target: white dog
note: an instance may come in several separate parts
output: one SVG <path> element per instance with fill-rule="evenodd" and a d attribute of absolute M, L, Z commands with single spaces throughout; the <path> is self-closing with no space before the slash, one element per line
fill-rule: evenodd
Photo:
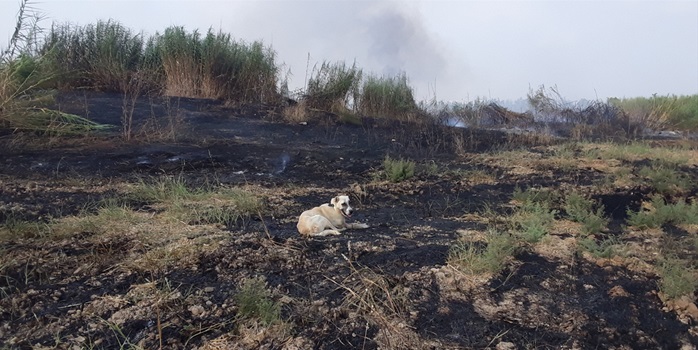
<path fill-rule="evenodd" d="M 331 199 L 330 203 L 319 206 L 303 212 L 300 216 L 298 221 L 297 228 L 300 234 L 310 236 L 316 236 L 339 235 L 340 232 L 348 228 L 355 229 L 365 229 L 370 227 L 368 225 L 360 223 L 347 223 L 346 219 L 351 217 L 353 210 L 349 203 L 349 196 L 341 195 Z"/>

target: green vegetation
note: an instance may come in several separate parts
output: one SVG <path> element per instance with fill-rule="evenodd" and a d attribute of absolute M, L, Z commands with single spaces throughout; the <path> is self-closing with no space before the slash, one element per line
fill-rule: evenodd
<path fill-rule="evenodd" d="M 244 281 L 235 297 L 238 307 L 238 315 L 244 319 L 255 319 L 268 326 L 281 321 L 281 305 L 271 299 L 271 292 L 267 290 L 265 281 L 261 278 L 251 278 Z"/>
<path fill-rule="evenodd" d="M 578 241 L 579 247 L 582 250 L 589 252 L 593 256 L 597 258 L 611 258 L 619 253 L 618 248 L 619 243 L 620 243 L 618 239 L 614 237 L 609 237 L 604 239 L 599 242 L 593 238 L 587 237 L 588 238 L 583 238 Z"/>
<path fill-rule="evenodd" d="M 549 207 L 553 206 L 553 203 L 559 199 L 559 193 L 551 189 L 547 188 L 533 188 L 533 187 L 523 190 L 518 186 L 516 186 L 512 195 L 512 199 L 517 202 L 523 207 L 534 204 L 541 204 Z"/>
<path fill-rule="evenodd" d="M 448 263 L 460 271 L 472 274 L 488 273 L 495 274 L 501 271 L 506 265 L 516 252 L 518 248 L 516 240 L 511 235 L 495 232 L 490 232 L 487 236 L 487 246 L 479 242 L 459 242 L 449 250 Z"/>
<path fill-rule="evenodd" d="M 548 205 L 544 203 L 534 203 L 521 206 L 512 218 L 512 220 L 518 233 L 523 240 L 529 243 L 537 243 L 548 233 L 554 221 L 557 210 L 550 209 Z"/>
<path fill-rule="evenodd" d="M 359 111 L 363 114 L 373 116 L 386 116 L 406 120 L 415 120 L 418 116 L 419 110 L 414 98 L 412 89 L 405 74 L 403 74 L 393 77 L 382 77 L 370 76 L 364 81 L 359 102 Z"/>
<path fill-rule="evenodd" d="M 680 224 L 698 224 L 698 203 L 694 202 L 688 205 L 683 199 L 679 199 L 675 204 L 669 204 L 660 195 L 655 195 L 651 201 L 652 210 L 635 212 L 628 210 L 628 217 L 627 221 L 629 225 L 641 228 L 655 228 L 669 223 L 677 225 Z"/>
<path fill-rule="evenodd" d="M 665 96 L 659 96 L 655 94 L 651 97 L 624 98 L 620 99 L 616 98 L 607 99 L 609 103 L 619 107 L 628 114 L 630 120 L 654 128 L 672 127 L 687 130 L 694 130 L 698 129 L 698 95 L 682 96 L 671 95 Z"/>
<path fill-rule="evenodd" d="M 669 299 L 675 299 L 684 296 L 692 296 L 698 287 L 698 280 L 696 277 L 696 271 L 690 267 L 682 260 L 674 258 L 668 258 L 657 265 L 660 277 L 659 285 L 660 291 L 664 293 Z"/>
<path fill-rule="evenodd" d="M 355 62 L 350 68 L 343 62 L 339 62 L 332 64 L 327 62 L 323 62 L 320 67 L 313 70 L 313 74 L 308 83 L 305 100 L 309 107 L 327 111 L 340 112 L 345 111 L 349 102 L 355 100 L 358 93 L 359 83 L 362 76 L 362 70 L 357 67 Z"/>
<path fill-rule="evenodd" d="M 46 64 L 61 73 L 60 84 L 72 86 L 89 86 L 96 89 L 127 92 L 132 77 L 136 75 L 143 80 L 143 90 L 158 90 L 165 95 L 222 99 L 243 102 L 268 102 L 277 100 L 276 82 L 278 72 L 273 51 L 259 42 L 249 44 L 232 40 L 230 35 L 210 30 L 203 37 L 198 31 L 188 32 L 183 27 L 169 27 L 162 33 L 146 38 L 141 34 L 135 34 L 119 23 L 110 20 L 79 27 L 68 25 L 54 25 L 48 35 L 43 50 L 46 54 Z"/>
<path fill-rule="evenodd" d="M 647 179 L 648 184 L 654 188 L 656 192 L 662 195 L 672 196 L 684 193 L 690 190 L 692 186 L 688 177 L 674 168 L 671 168 L 659 165 L 654 165 L 649 167 L 644 167 L 639 170 L 639 175 Z"/>
<path fill-rule="evenodd" d="M 414 176 L 416 164 L 413 161 L 401 159 L 394 159 L 388 156 L 387 155 L 383 162 L 383 171 L 382 171 L 384 178 L 392 182 L 400 182 L 409 179 Z"/>
<path fill-rule="evenodd" d="M 171 213 L 179 220 L 202 224 L 223 224 L 229 226 L 240 222 L 244 223 L 249 221 L 251 217 L 260 214 L 263 209 L 263 202 L 255 195 L 247 191 L 237 188 L 203 188 L 193 189 L 186 185 L 181 178 L 163 178 L 151 183 L 142 182 L 132 196 L 137 200 L 164 204 L 169 207 Z"/>
<path fill-rule="evenodd" d="M 591 200 L 590 200 L 575 192 L 567 196 L 564 208 L 566 213 L 572 220 L 583 224 L 582 229 L 584 234 L 586 235 L 598 233 L 602 231 L 608 223 L 608 219 L 604 217 L 604 209 L 603 205 L 598 204 Z"/>

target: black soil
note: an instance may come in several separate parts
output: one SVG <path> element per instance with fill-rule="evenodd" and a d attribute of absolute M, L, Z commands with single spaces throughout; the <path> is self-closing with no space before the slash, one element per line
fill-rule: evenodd
<path fill-rule="evenodd" d="M 517 255 L 515 265 L 473 292 L 445 291 L 433 272 L 445 265 L 449 250 L 459 236 L 457 230 L 486 228 L 463 217 L 484 208 L 505 208 L 515 187 L 554 187 L 564 184 L 592 183 L 598 175 L 590 171 L 554 171 L 532 176 L 515 176 L 494 165 L 474 162 L 475 154 L 507 146 L 511 139 L 505 132 L 452 129 L 434 125 L 417 127 L 413 125 L 369 119 L 345 122 L 332 115 L 317 116 L 305 125 L 286 123 L 276 108 L 264 106 L 230 107 L 213 100 L 144 98 L 137 104 L 134 118 L 135 130 L 148 123 L 166 125 L 169 116 L 182 124 L 174 141 L 149 142 L 146 134 L 127 142 L 118 137 L 122 100 L 120 95 L 83 92 L 61 94 L 59 108 L 116 127 L 113 134 L 79 138 L 50 138 L 51 145 L 5 132 L 0 138 L 0 224 L 26 220 L 37 222 L 79 214 L 102 199 L 119 196 L 115 190 L 92 190 L 109 183 L 146 181 L 161 176 L 179 176 L 191 186 L 252 184 L 283 193 L 289 188 L 309 188 L 289 199 L 283 215 L 270 214 L 241 226 L 229 227 L 232 236 L 216 250 L 202 255 L 191 268 L 176 268 L 154 274 L 114 272 L 114 267 L 141 243 L 125 238 L 94 245 L 85 243 L 83 233 L 52 243 L 20 239 L 2 243 L 0 253 L 27 251 L 78 257 L 98 251 L 103 258 L 91 271 L 76 271 L 77 266 L 50 266 L 39 260 L 15 267 L 12 261 L 1 261 L 11 267 L 0 278 L 0 344 L 0 348 L 69 347 L 70 339 L 85 338 L 82 346 L 107 349 L 123 347 L 124 339 L 147 348 L 159 348 L 157 316 L 149 313 L 126 322 L 117 331 L 93 320 L 113 317 L 113 308 L 87 315 L 84 305 L 96 299 L 129 293 L 133 286 L 151 281 L 193 293 L 209 288 L 205 300 L 213 305 L 232 304 L 242 276 L 264 276 L 276 298 L 289 297 L 282 305 L 282 317 L 293 325 L 288 337 L 308 340 L 297 348 L 338 349 L 373 349 L 386 342 L 379 335 L 390 327 L 357 314 L 346 303 L 350 296 L 344 286 L 356 286 L 362 275 L 380 276 L 392 292 L 405 291 L 397 315 L 424 348 L 494 348 L 499 342 L 511 342 L 519 348 L 544 349 L 575 348 L 678 349 L 687 342 L 698 343 L 674 312 L 663 310 L 654 276 L 638 274 L 621 266 L 603 267 L 579 257 L 563 262 L 526 252 Z M 437 164 L 442 169 L 478 170 L 493 174 L 497 183 L 472 185 L 454 176 L 419 171 L 416 177 L 404 183 L 372 185 L 357 202 L 355 220 L 370 223 L 371 229 L 307 240 L 296 233 L 295 218 L 304 210 L 328 201 L 328 193 L 348 193 L 354 184 L 370 184 L 386 155 L 409 158 L 420 164 Z M 164 348 L 196 348 L 223 334 L 237 335 L 234 308 L 196 320 L 185 306 L 170 303 L 160 316 Z M 636 210 L 645 195 L 631 189 L 597 195 L 614 221 L 622 221 L 628 208 Z M 504 305 L 509 302 L 519 306 L 488 313 L 483 305 Z M 453 153 L 453 139 L 464 138 L 467 152 Z M 607 291 L 619 285 L 628 295 L 618 297 Z M 288 343 L 257 344 L 266 348 L 290 348 Z M 148 209 L 147 203 L 132 203 L 134 208 Z M 40 330 L 60 324 L 59 332 Z"/>

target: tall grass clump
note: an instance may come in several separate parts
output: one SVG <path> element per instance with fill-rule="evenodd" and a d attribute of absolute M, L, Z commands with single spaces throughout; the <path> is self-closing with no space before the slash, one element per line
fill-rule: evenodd
<path fill-rule="evenodd" d="M 16 26 L 9 45 L 0 55 L 0 128 L 9 128 L 22 131 L 31 131 L 47 134 L 82 134 L 97 130 L 109 129 L 108 126 L 98 124 L 76 115 L 65 113 L 49 108 L 54 102 L 52 94 L 45 92 L 60 74 L 50 63 L 50 53 L 42 53 L 38 34 L 42 32 L 37 23 L 41 17 L 25 0 L 20 3 Z"/>
<path fill-rule="evenodd" d="M 72 87 L 89 87 L 100 90 L 122 92 L 124 81 L 129 73 L 139 70 L 143 62 L 142 54 L 144 43 L 143 35 L 134 33 L 118 22 L 111 20 L 80 26 L 65 24 L 53 24 L 47 36 L 42 50 L 45 54 L 52 69 L 61 73 L 60 84 Z"/>
<path fill-rule="evenodd" d="M 419 109 L 415 101 L 412 88 L 408 82 L 407 76 L 404 73 L 393 77 L 386 77 L 368 76 L 363 83 L 361 93 L 361 97 L 358 104 L 360 112 L 365 115 L 393 118 L 403 120 L 415 120 L 420 114 Z"/>
<path fill-rule="evenodd" d="M 622 98 L 609 98 L 608 102 L 623 109 L 629 116 L 630 121 L 644 126 L 651 129 L 664 129 L 668 127 L 677 128 L 685 130 L 694 130 L 698 129 L 698 95 L 678 96 L 674 95 L 660 96 L 656 94 L 650 97 Z"/>
<path fill-rule="evenodd" d="M 51 58 L 51 66 L 61 70 L 63 84 L 74 87 L 79 86 L 121 92 L 125 92 L 124 82 L 139 71 L 142 77 L 145 71 L 149 72 L 146 77 L 147 85 L 169 96 L 221 99 L 238 102 L 274 102 L 278 97 L 277 87 L 278 69 L 275 62 L 275 51 L 259 42 L 247 43 L 233 40 L 230 35 L 220 32 L 215 33 L 210 29 L 204 36 L 195 30 L 190 32 L 181 27 L 168 27 L 162 34 L 158 33 L 150 37 L 134 33 L 117 22 L 110 20 L 84 26 L 75 26 L 67 24 L 55 24 L 48 35 L 42 50 Z"/>
<path fill-rule="evenodd" d="M 348 109 L 349 104 L 355 100 L 358 93 L 358 89 L 362 74 L 362 70 L 358 68 L 354 62 L 351 66 L 347 66 L 345 62 L 330 63 L 325 61 L 319 67 L 315 66 L 311 77 L 308 81 L 305 99 L 308 107 L 328 111 L 339 112 Z"/>
<path fill-rule="evenodd" d="M 246 43 L 233 40 L 230 35 L 221 32 L 215 33 L 210 29 L 203 38 L 198 31 L 188 32 L 182 27 L 169 27 L 161 34 L 156 34 L 152 41 L 146 48 L 145 55 L 159 57 L 162 65 L 164 93 L 170 96 L 209 98 L 240 102 L 271 102 L 279 96 L 276 87 L 278 71 L 275 61 L 275 52 L 269 47 L 264 46 L 261 42 Z"/>

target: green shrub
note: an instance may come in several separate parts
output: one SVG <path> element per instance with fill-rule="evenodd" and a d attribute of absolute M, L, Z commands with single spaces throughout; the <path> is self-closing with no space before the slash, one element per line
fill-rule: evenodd
<path fill-rule="evenodd" d="M 650 167 L 644 167 L 639 171 L 639 175 L 647 179 L 649 183 L 659 194 L 671 196 L 687 192 L 691 187 L 690 180 L 676 169 L 674 169 L 659 165 L 654 165 Z"/>
<path fill-rule="evenodd" d="M 581 249 L 587 251 L 597 258 L 610 258 L 618 254 L 617 247 L 619 242 L 615 237 L 610 237 L 598 242 L 592 238 L 584 238 L 579 240 L 578 244 Z"/>
<path fill-rule="evenodd" d="M 654 228 L 659 227 L 665 224 L 698 224 L 698 203 L 694 202 L 688 205 L 683 199 L 679 200 L 674 204 L 668 204 L 660 195 L 655 195 L 651 200 L 653 210 L 649 211 L 642 211 L 634 212 L 630 210 L 627 211 L 628 217 L 627 221 L 629 225 L 641 228 Z"/>
<path fill-rule="evenodd" d="M 520 236 L 528 243 L 535 243 L 541 240 L 548 233 L 557 213 L 557 210 L 551 210 L 546 203 L 532 203 L 523 206 L 514 214 L 513 221 L 517 229 Z"/>
<path fill-rule="evenodd" d="M 698 280 L 696 277 L 696 271 L 690 267 L 682 260 L 674 258 L 668 258 L 659 264 L 658 269 L 660 278 L 659 285 L 659 289 L 670 299 L 678 298 L 685 295 L 692 296 L 698 287 Z"/>
<path fill-rule="evenodd" d="M 414 176 L 416 163 L 412 161 L 401 159 L 393 159 L 387 155 L 383 162 L 383 173 L 386 179 L 392 182 L 400 182 L 409 179 Z"/>
<path fill-rule="evenodd" d="M 572 220 L 583 224 L 582 228 L 583 234 L 587 235 L 601 232 L 608 223 L 608 219 L 604 217 L 604 209 L 603 205 L 596 205 L 593 201 L 588 199 L 577 193 L 572 193 L 567 196 L 564 209 L 567 214 Z"/>
<path fill-rule="evenodd" d="M 448 259 L 448 263 L 460 271 L 471 274 L 488 273 L 496 274 L 501 271 L 516 252 L 518 248 L 515 239 L 508 235 L 495 232 L 490 232 L 487 237 L 487 246 L 476 242 L 460 242 L 450 248 Z"/>
<path fill-rule="evenodd" d="M 239 291 L 234 297 L 238 307 L 238 315 L 244 319 L 254 319 L 258 320 L 265 325 L 270 325 L 281 321 L 281 305 L 271 299 L 271 292 L 267 290 L 265 281 L 261 278 L 252 278 L 244 281 Z"/>
<path fill-rule="evenodd" d="M 551 207 L 555 201 L 559 200 L 559 193 L 551 189 L 545 188 L 533 188 L 533 187 L 523 190 L 518 186 L 516 186 L 512 195 L 512 199 L 518 202 L 523 206 L 525 206 L 536 203 L 545 205 Z"/>

